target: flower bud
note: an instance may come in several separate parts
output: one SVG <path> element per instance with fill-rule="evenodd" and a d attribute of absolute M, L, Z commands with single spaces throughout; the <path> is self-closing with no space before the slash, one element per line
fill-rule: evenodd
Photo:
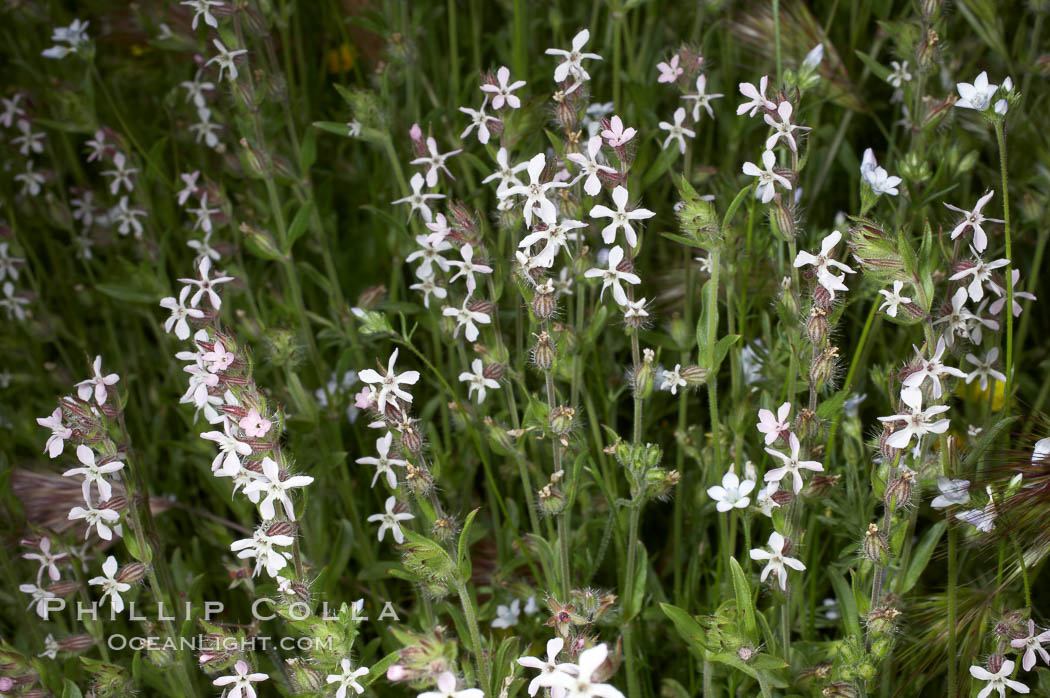
<path fill-rule="evenodd" d="M 505 372 L 505 366 L 501 363 L 489 363 L 483 367 L 483 376 L 487 379 L 498 381 L 501 380 Z"/>
<path fill-rule="evenodd" d="M 792 491 L 780 489 L 772 493 L 770 497 L 775 503 L 781 507 L 784 507 L 792 503 L 795 499 L 795 496 Z"/>
<path fill-rule="evenodd" d="M 406 466 L 406 472 L 405 479 L 408 486 L 415 496 L 420 497 L 428 497 L 433 488 L 433 477 L 429 470 L 424 466 L 417 466 L 410 463 Z"/>
<path fill-rule="evenodd" d="M 806 324 L 806 330 L 807 336 L 812 344 L 817 347 L 822 347 L 828 335 L 830 327 L 826 311 L 816 306 L 813 306 Z"/>
<path fill-rule="evenodd" d="M 830 346 L 825 348 L 812 362 L 809 377 L 811 385 L 818 391 L 823 390 L 833 378 L 838 360 L 838 347 Z"/>
<path fill-rule="evenodd" d="M 997 652 L 990 657 L 988 667 L 993 674 L 1000 671 L 1005 661 L 1005 657 L 1001 653 Z"/>
<path fill-rule="evenodd" d="M 801 442 L 810 436 L 816 434 L 819 428 L 819 421 L 814 411 L 802 407 L 795 421 L 795 432 Z"/>
<path fill-rule="evenodd" d="M 925 72 L 933 69 L 940 40 L 937 32 L 930 28 L 928 28 L 925 37 L 916 50 L 916 61 L 919 69 Z"/>
<path fill-rule="evenodd" d="M 281 251 L 270 233 L 264 231 L 254 227 L 245 222 L 241 222 L 239 229 L 243 236 L 248 250 L 262 259 L 269 260 L 276 260 L 281 259 L 283 255 Z"/>
<path fill-rule="evenodd" d="M 697 386 L 706 384 L 708 379 L 708 371 L 700 366 L 694 365 L 690 365 L 680 370 L 679 375 L 689 386 Z"/>
<path fill-rule="evenodd" d="M 641 365 L 635 367 L 633 378 L 633 389 L 635 399 L 646 399 L 651 395 L 653 384 L 653 380 L 655 373 L 651 352 L 648 349 Z"/>
<path fill-rule="evenodd" d="M 563 436 L 569 433 L 573 427 L 575 418 L 575 410 L 567 406 L 556 406 L 550 413 L 548 421 L 550 429 L 556 435 Z"/>
<path fill-rule="evenodd" d="M 778 299 L 779 308 L 782 316 L 789 318 L 797 318 L 800 312 L 799 304 L 793 290 L 791 277 L 786 276 L 781 280 L 780 287 L 780 293 Z"/>
<path fill-rule="evenodd" d="M 867 620 L 867 627 L 870 632 L 876 634 L 888 634 L 893 632 L 897 624 L 897 620 L 901 613 L 895 608 L 887 606 L 881 607 L 877 607 L 868 612 Z"/>
<path fill-rule="evenodd" d="M 67 596 L 77 592 L 80 588 L 78 584 L 72 581 L 62 581 L 49 585 L 45 590 L 59 597 Z"/>
<path fill-rule="evenodd" d="M 134 562 L 121 567 L 115 578 L 118 582 L 130 584 L 138 584 L 146 575 L 147 570 L 145 565 L 139 562 Z"/>
<path fill-rule="evenodd" d="M 681 478 L 680 473 L 676 470 L 666 471 L 660 468 L 654 468 L 647 471 L 645 475 L 647 486 L 647 493 L 652 497 L 658 499 L 666 499 L 680 482 Z"/>
<path fill-rule="evenodd" d="M 266 536 L 288 536 L 295 537 L 297 530 L 297 526 L 294 522 L 288 521 L 278 521 L 270 525 L 266 530 Z"/>
<path fill-rule="evenodd" d="M 532 350 L 532 361 L 537 368 L 542 371 L 547 372 L 552 369 L 556 355 L 556 349 L 549 335 L 546 331 L 542 331 L 537 338 L 537 341 Z"/>
<path fill-rule="evenodd" d="M 888 546 L 885 537 L 880 532 L 878 526 L 874 523 L 870 523 L 865 535 L 862 548 L 865 556 L 874 563 L 881 567 L 885 567 L 887 563 Z"/>
<path fill-rule="evenodd" d="M 285 675 L 289 677 L 293 693 L 299 694 L 304 693 L 315 693 L 321 691 L 325 684 L 324 678 L 321 673 L 308 665 L 303 659 L 297 657 L 286 659 L 286 670 Z"/>
<path fill-rule="evenodd" d="M 58 641 L 58 646 L 65 651 L 76 652 L 85 651 L 91 648 L 95 645 L 95 640 L 91 635 L 85 634 L 75 634 Z"/>
<path fill-rule="evenodd" d="M 901 469 L 900 473 L 889 485 L 885 494 L 885 502 L 887 507 L 891 508 L 908 506 L 911 502 L 915 480 L 915 472 L 905 467 Z"/>
<path fill-rule="evenodd" d="M 795 239 L 796 229 L 794 217 L 793 213 L 788 208 L 789 205 L 784 202 L 781 197 L 776 197 L 771 204 L 769 208 L 769 215 L 771 227 L 775 233 L 785 241 L 790 242 Z"/>
<path fill-rule="evenodd" d="M 415 455 L 421 453 L 423 446 L 423 441 L 422 436 L 417 427 L 410 423 L 401 425 L 401 445 L 405 453 Z"/>
<path fill-rule="evenodd" d="M 844 682 L 834 682 L 827 685 L 822 691 L 822 695 L 828 698 L 857 698 L 858 693 L 855 687 L 851 684 Z"/>
<path fill-rule="evenodd" d="M 940 11 L 943 0 L 922 0 L 921 9 L 925 25 L 926 24 L 931 24 L 937 17 Z"/>
<path fill-rule="evenodd" d="M 532 301 L 532 309 L 535 315 L 541 319 L 547 319 L 554 315 L 557 310 L 557 304 L 554 286 L 552 280 L 548 280 L 535 288 L 535 294 Z"/>
<path fill-rule="evenodd" d="M 564 494 L 558 489 L 548 484 L 539 490 L 538 495 L 538 502 L 540 512 L 546 515 L 553 516 L 559 514 L 565 509 L 566 503 Z"/>

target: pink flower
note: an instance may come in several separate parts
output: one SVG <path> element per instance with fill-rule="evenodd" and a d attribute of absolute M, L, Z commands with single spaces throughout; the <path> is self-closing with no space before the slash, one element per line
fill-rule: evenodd
<path fill-rule="evenodd" d="M 765 409 L 759 409 L 759 422 L 757 425 L 758 430 L 765 435 L 765 445 L 771 445 L 779 438 L 785 438 L 790 431 L 790 427 L 787 419 L 791 410 L 791 403 L 785 402 L 780 407 L 775 417 L 771 410 Z"/>
<path fill-rule="evenodd" d="M 387 669 L 386 678 L 390 681 L 395 682 L 403 680 L 408 676 L 408 672 L 404 666 L 400 664 L 393 664 Z"/>
<path fill-rule="evenodd" d="M 601 134 L 606 140 L 611 147 L 622 147 L 633 138 L 637 131 L 632 127 L 624 128 L 622 121 L 619 116 L 614 115 L 610 121 L 609 128 L 603 130 Z"/>
<path fill-rule="evenodd" d="M 656 65 L 660 73 L 657 83 L 673 83 L 683 74 L 684 69 L 679 66 L 680 58 L 676 53 L 670 60 L 670 62 L 661 62 Z"/>
<path fill-rule="evenodd" d="M 409 133 L 411 140 L 418 142 L 422 141 L 422 132 L 421 128 L 418 123 L 414 123 L 410 129 Z"/>
<path fill-rule="evenodd" d="M 375 391 L 369 387 L 365 387 L 360 392 L 355 395 L 354 406 L 360 409 L 370 409 L 375 403 Z"/>
<path fill-rule="evenodd" d="M 263 418 L 255 408 L 252 408 L 246 416 L 239 421 L 239 425 L 248 437 L 255 438 L 261 438 L 265 436 L 271 428 L 271 421 Z"/>

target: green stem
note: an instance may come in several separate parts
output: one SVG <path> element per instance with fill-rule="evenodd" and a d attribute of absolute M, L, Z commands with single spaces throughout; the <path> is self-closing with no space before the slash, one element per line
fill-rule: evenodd
<path fill-rule="evenodd" d="M 1000 157 L 1000 170 L 1002 186 L 1004 221 L 1005 255 L 1008 262 L 1004 270 L 1006 294 L 1006 357 L 1005 361 L 1006 377 L 1006 386 L 1004 397 L 1007 411 L 1011 405 L 1014 373 L 1013 368 L 1013 316 L 1012 249 L 1009 197 L 1007 169 L 1007 154 L 1003 119 L 995 121 L 995 129 Z"/>
<path fill-rule="evenodd" d="M 475 611 L 474 603 L 464 582 L 457 582 L 457 589 L 470 634 L 476 660 L 480 682 L 487 692 L 489 685 L 489 672 L 488 661 L 482 649 L 480 633 Z"/>

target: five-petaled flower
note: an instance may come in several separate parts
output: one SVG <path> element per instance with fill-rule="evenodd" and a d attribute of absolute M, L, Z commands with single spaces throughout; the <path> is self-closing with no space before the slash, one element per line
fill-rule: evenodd
<path fill-rule="evenodd" d="M 787 567 L 803 572 L 806 568 L 802 562 L 797 559 L 788 556 L 785 552 L 786 539 L 778 532 L 774 531 L 770 536 L 768 542 L 769 551 L 758 549 L 753 549 L 749 552 L 751 559 L 758 561 L 766 560 L 766 564 L 760 576 L 760 580 L 764 582 L 771 572 L 775 572 L 782 591 L 787 591 Z"/>
<path fill-rule="evenodd" d="M 235 674 L 218 678 L 213 681 L 213 685 L 220 686 L 231 686 L 225 698 L 256 698 L 256 691 L 252 684 L 269 679 L 268 673 L 249 673 L 250 668 L 244 660 L 238 660 L 234 666 Z"/>
<path fill-rule="evenodd" d="M 395 373 L 394 368 L 399 351 L 396 347 L 390 356 L 385 373 L 381 374 L 373 369 L 365 369 L 359 373 L 360 379 L 365 383 L 378 385 L 379 389 L 376 398 L 377 409 L 381 412 L 385 411 L 386 404 L 389 402 L 396 405 L 399 399 L 409 403 L 413 400 L 412 395 L 402 388 L 401 385 L 414 385 L 419 379 L 420 375 L 418 371 L 407 371 L 400 374 Z"/>
<path fill-rule="evenodd" d="M 360 667 L 352 670 L 350 658 L 343 658 L 340 663 L 341 673 L 328 675 L 325 681 L 329 684 L 339 684 L 336 693 L 336 698 L 345 698 L 349 689 L 360 695 L 365 691 L 364 687 L 356 680 L 369 674 L 369 667 Z"/>
<path fill-rule="evenodd" d="M 64 472 L 63 476 L 81 475 L 85 478 L 82 484 L 82 492 L 85 502 L 91 503 L 90 491 L 92 483 L 96 485 L 101 501 L 108 500 L 112 494 L 112 487 L 105 479 L 105 475 L 119 471 L 124 468 L 124 463 L 118 460 L 113 460 L 103 463 L 96 460 L 95 452 L 88 446 L 82 444 L 77 447 L 76 454 L 83 467 L 70 469 Z"/>
<path fill-rule="evenodd" d="M 398 482 L 396 474 L 393 470 L 393 466 L 404 467 L 408 465 L 407 461 L 389 456 L 394 436 L 388 431 L 385 435 L 376 440 L 376 447 L 379 457 L 364 457 L 356 459 L 356 463 L 364 465 L 372 465 L 377 468 L 370 486 L 374 488 L 379 477 L 384 476 L 388 485 L 392 489 L 396 489 Z"/>
<path fill-rule="evenodd" d="M 261 461 L 262 473 L 253 473 L 255 479 L 244 488 L 245 495 L 256 491 L 266 496 L 259 504 L 259 511 L 263 518 L 267 520 L 274 519 L 276 515 L 274 502 L 279 501 L 288 519 L 294 521 L 296 517 L 292 503 L 288 493 L 292 489 L 309 485 L 314 481 L 314 477 L 301 475 L 291 476 L 282 479 L 278 463 L 271 458 L 266 457 Z"/>
<path fill-rule="evenodd" d="M 982 226 L 984 222 L 1004 223 L 1004 220 L 984 216 L 982 210 L 994 195 L 994 190 L 990 190 L 979 198 L 972 210 L 967 211 L 945 202 L 945 206 L 952 211 L 962 214 L 962 217 L 953 229 L 950 236 L 954 240 L 969 229 L 972 229 L 972 243 L 977 252 L 984 252 L 987 246 L 988 240 L 987 235 Z"/>
<path fill-rule="evenodd" d="M 510 82 L 510 69 L 502 65 L 497 71 L 496 76 L 497 84 L 485 83 L 480 86 L 482 91 L 492 95 L 492 107 L 497 110 L 501 109 L 505 104 L 513 109 L 519 108 L 521 104 L 520 99 L 512 92 L 528 84 L 522 80 Z"/>
<path fill-rule="evenodd" d="M 796 434 L 790 433 L 788 439 L 788 443 L 790 450 L 790 455 L 785 454 L 767 447 L 763 450 L 782 461 L 783 465 L 767 472 L 764 477 L 766 482 L 779 482 L 786 476 L 790 474 L 793 479 L 793 491 L 796 495 L 801 491 L 803 484 L 800 469 L 810 470 L 816 472 L 823 472 L 824 468 L 820 462 L 814 461 L 799 460 L 800 442 Z"/>
<path fill-rule="evenodd" d="M 459 381 L 469 383 L 468 396 L 472 396 L 476 390 L 478 404 L 483 403 L 486 395 L 486 389 L 499 389 L 499 384 L 496 380 L 489 378 L 484 375 L 484 367 L 481 359 L 474 359 L 471 364 L 471 372 L 462 372 L 459 376 Z"/>
<path fill-rule="evenodd" d="M 1043 643 L 1050 642 L 1050 630 L 1037 633 L 1035 623 L 1029 618 L 1027 636 L 1011 640 L 1011 647 L 1018 649 L 1024 649 L 1022 660 L 1022 666 L 1025 671 L 1031 671 L 1036 663 L 1036 652 L 1041 657 L 1044 663 L 1050 664 L 1050 654 L 1042 647 Z"/>
<path fill-rule="evenodd" d="M 114 613 L 121 613 L 124 608 L 124 602 L 121 594 L 131 589 L 130 584 L 119 581 L 115 577 L 118 571 L 118 563 L 114 556 L 109 556 L 102 565 L 103 576 L 94 577 L 88 581 L 89 585 L 99 585 L 103 591 L 102 602 L 108 598 Z"/>
<path fill-rule="evenodd" d="M 716 501 L 716 509 L 720 512 L 727 512 L 735 508 L 746 508 L 750 502 L 749 494 L 755 487 L 755 481 L 748 479 L 741 481 L 735 472 L 730 471 L 724 474 L 720 486 L 713 486 L 707 489 L 707 493 L 710 498 Z"/>
<path fill-rule="evenodd" d="M 560 83 L 566 81 L 568 77 L 573 77 L 573 84 L 565 90 L 566 95 L 573 92 L 584 82 L 591 78 L 581 63 L 585 59 L 602 60 L 602 57 L 596 54 L 583 52 L 583 48 L 589 40 L 590 35 L 588 29 L 583 29 L 575 35 L 571 42 L 572 46 L 571 50 L 549 48 L 544 52 L 548 55 L 560 56 L 564 59 L 556 68 L 554 74 L 554 81 Z"/>
<path fill-rule="evenodd" d="M 636 275 L 627 271 L 622 271 L 618 268 L 624 257 L 624 252 L 621 246 L 615 246 L 609 251 L 606 269 L 596 268 L 588 269 L 584 274 L 585 278 L 602 278 L 602 288 L 600 294 L 600 299 L 602 298 L 606 289 L 612 285 L 614 298 L 619 305 L 624 306 L 630 301 L 620 283 L 623 282 L 634 285 L 641 283 L 641 279 Z"/>
<path fill-rule="evenodd" d="M 629 199 L 629 191 L 620 184 L 612 191 L 612 198 L 617 207 L 615 211 L 604 205 L 597 205 L 592 208 L 589 214 L 592 218 L 610 218 L 611 222 L 602 229 L 602 238 L 606 244 L 610 244 L 614 241 L 617 231 L 622 228 L 627 242 L 632 248 L 637 246 L 637 235 L 631 222 L 637 220 L 645 220 L 657 215 L 653 211 L 642 208 L 627 210 L 627 206 Z"/>
<path fill-rule="evenodd" d="M 892 448 L 903 449 L 909 445 L 913 436 L 920 438 L 927 433 L 940 434 L 945 432 L 951 422 L 947 419 L 933 420 L 934 416 L 948 411 L 949 407 L 945 405 L 935 405 L 922 410 L 922 390 L 916 387 L 906 387 L 901 390 L 901 401 L 909 408 L 909 412 L 877 418 L 886 423 L 904 422 L 904 426 L 893 432 L 887 439 L 885 444 Z"/>
<path fill-rule="evenodd" d="M 696 132 L 683 126 L 686 116 L 686 112 L 684 108 L 680 107 L 673 113 L 674 123 L 662 121 L 658 122 L 658 127 L 662 130 L 668 131 L 668 135 L 661 146 L 666 150 L 672 141 L 677 141 L 680 153 L 684 155 L 686 148 L 685 137 L 694 138 Z"/>
<path fill-rule="evenodd" d="M 390 530 L 395 541 L 399 544 L 404 543 L 404 536 L 400 524 L 401 521 L 414 519 L 414 515 L 407 512 L 398 512 L 396 508 L 397 501 L 394 496 L 389 496 L 385 502 L 385 512 L 372 515 L 367 518 L 368 522 L 380 522 L 380 527 L 378 531 L 378 539 L 381 543 L 384 538 L 386 531 Z"/>
<path fill-rule="evenodd" d="M 791 182 L 785 177 L 777 173 L 774 169 L 776 162 L 776 155 L 770 150 L 765 150 L 762 155 L 762 161 L 765 169 L 761 169 L 755 164 L 749 161 L 743 164 L 742 169 L 744 174 L 758 178 L 754 197 L 759 199 L 764 203 L 771 201 L 776 193 L 776 183 L 788 190 L 792 189 Z"/>
<path fill-rule="evenodd" d="M 769 409 L 760 409 L 758 414 L 759 420 L 757 427 L 758 431 L 764 434 L 764 441 L 767 446 L 772 444 L 779 438 L 786 438 L 790 432 L 790 424 L 788 420 L 792 406 L 790 402 L 783 402 L 775 414 Z"/>
<path fill-rule="evenodd" d="M 888 316 L 893 317 L 897 317 L 899 306 L 911 303 L 911 298 L 901 294 L 904 284 L 899 280 L 895 280 L 892 287 L 892 291 L 881 289 L 877 292 L 885 298 L 878 310 L 885 310 Z"/>
<path fill-rule="evenodd" d="M 410 185 L 413 191 L 410 195 L 393 201 L 392 204 L 408 203 L 410 206 L 409 219 L 417 209 L 425 222 L 431 222 L 433 215 L 429 205 L 428 200 L 435 199 L 444 199 L 445 195 L 434 193 L 423 193 L 424 177 L 419 173 L 414 173 L 410 181 Z"/>
<path fill-rule="evenodd" d="M 993 690 L 999 693 L 1000 698 L 1004 698 L 1008 687 L 1019 693 L 1025 694 L 1029 693 L 1029 688 L 1024 684 L 1010 678 L 1015 666 L 1015 662 L 1011 660 L 1003 660 L 1001 667 L 994 673 L 980 666 L 972 665 L 969 669 L 970 674 L 976 679 L 989 682 L 980 691 L 977 698 L 986 698 Z"/>
<path fill-rule="evenodd" d="M 845 273 L 856 273 L 849 266 L 830 257 L 835 247 L 841 240 L 841 233 L 836 230 L 827 235 L 822 241 L 819 255 L 814 255 L 805 251 L 798 252 L 793 264 L 797 268 L 804 266 L 811 265 L 815 267 L 818 283 L 829 292 L 831 299 L 835 299 L 835 292 L 848 290 L 844 283 Z M 833 274 L 832 268 L 842 270 L 843 274 Z"/>

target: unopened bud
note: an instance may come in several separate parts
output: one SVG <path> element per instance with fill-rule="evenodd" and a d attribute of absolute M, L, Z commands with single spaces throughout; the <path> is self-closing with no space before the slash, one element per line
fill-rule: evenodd
<path fill-rule="evenodd" d="M 838 360 L 838 347 L 830 346 L 824 348 L 819 355 L 815 357 L 811 365 L 810 374 L 810 382 L 815 390 L 820 391 L 824 389 L 834 376 Z"/>
<path fill-rule="evenodd" d="M 793 214 L 781 197 L 776 197 L 769 207 L 769 214 L 771 225 L 775 233 L 788 242 L 795 240 L 795 223 Z"/>
<path fill-rule="evenodd" d="M 550 371 L 553 367 L 556 356 L 556 349 L 548 333 L 544 331 L 537 337 L 537 341 L 532 350 L 532 359 L 535 366 L 540 370 L 544 372 Z"/>
<path fill-rule="evenodd" d="M 900 611 L 892 607 L 885 606 L 881 607 L 877 607 L 869 611 L 867 618 L 867 626 L 869 631 L 876 634 L 887 634 L 893 632 L 896 626 Z"/>
<path fill-rule="evenodd" d="M 491 301 L 483 300 L 473 302 L 469 306 L 469 310 L 472 312 L 482 313 L 491 316 L 495 310 L 495 306 Z"/>
<path fill-rule="evenodd" d="M 697 386 L 706 384 L 708 379 L 708 371 L 700 366 L 694 365 L 690 365 L 680 370 L 679 375 L 689 386 Z"/>
<path fill-rule="evenodd" d="M 833 682 L 825 687 L 822 691 L 822 695 L 828 698 L 857 698 L 858 694 L 857 689 L 851 684 L 844 682 Z"/>
<path fill-rule="evenodd" d="M 562 436 L 569 433 L 573 426 L 575 418 L 575 410 L 567 406 L 557 406 L 551 412 L 549 416 L 549 425 L 551 430 L 555 435 Z"/>
<path fill-rule="evenodd" d="M 146 576 L 146 567 L 143 563 L 135 562 L 126 565 L 119 570 L 116 576 L 118 582 L 129 584 L 137 584 Z"/>
<path fill-rule="evenodd" d="M 655 373 L 655 368 L 651 360 L 647 359 L 640 365 L 635 367 L 633 382 L 634 397 L 637 399 L 646 399 L 651 395 L 653 386 L 653 380 Z"/>
<path fill-rule="evenodd" d="M 266 535 L 271 537 L 276 536 L 284 536 L 295 537 L 297 527 L 295 523 L 290 521 L 278 521 L 270 525 L 266 530 Z"/>
<path fill-rule="evenodd" d="M 501 380 L 505 372 L 505 366 L 501 363 L 490 363 L 484 366 L 482 374 L 486 379 L 498 381 Z"/>
<path fill-rule="evenodd" d="M 422 436 L 418 429 L 412 424 L 403 424 L 401 431 L 401 446 L 406 453 L 417 455 L 422 451 L 423 445 L 423 441 Z"/>
<path fill-rule="evenodd" d="M 819 307 L 813 306 L 806 324 L 806 330 L 807 336 L 812 344 L 816 347 L 822 347 L 828 335 L 830 327 L 827 317 L 827 312 Z"/>
<path fill-rule="evenodd" d="M 293 692 L 297 694 L 319 692 L 325 685 L 324 678 L 320 672 L 309 666 L 302 658 L 290 658 L 286 660 L 287 669 L 286 674 L 291 680 Z"/>
<path fill-rule="evenodd" d="M 903 468 L 898 475 L 890 484 L 885 495 L 885 502 L 890 508 L 907 506 L 911 501 L 915 480 L 915 472 L 907 468 Z"/>
<path fill-rule="evenodd" d="M 887 562 L 888 545 L 884 537 L 880 532 L 878 526 L 874 523 L 870 523 L 863 541 L 863 551 L 865 556 L 874 563 L 882 567 L 886 566 Z"/>
<path fill-rule="evenodd" d="M 927 29 L 925 37 L 916 50 L 916 59 L 919 68 L 924 71 L 929 71 L 933 66 L 935 62 L 940 40 L 937 32 L 932 29 Z"/>
<path fill-rule="evenodd" d="M 535 294 L 532 301 L 532 309 L 535 315 L 541 319 L 547 319 L 554 315 L 557 310 L 557 304 L 553 282 L 549 280 L 544 283 L 537 286 L 535 290 Z"/>
<path fill-rule="evenodd" d="M 786 276 L 782 278 L 780 285 L 780 293 L 778 299 L 782 316 L 790 318 L 794 318 L 798 317 L 800 310 L 798 300 L 794 292 L 791 277 Z"/>
<path fill-rule="evenodd" d="M 65 651 L 76 652 L 85 651 L 91 648 L 95 645 L 95 640 L 91 635 L 85 634 L 75 634 L 58 641 L 59 648 Z"/>
<path fill-rule="evenodd" d="M 58 597 L 63 597 L 75 593 L 80 589 L 77 583 L 70 581 L 62 581 L 49 585 L 45 590 L 53 594 Z"/>

